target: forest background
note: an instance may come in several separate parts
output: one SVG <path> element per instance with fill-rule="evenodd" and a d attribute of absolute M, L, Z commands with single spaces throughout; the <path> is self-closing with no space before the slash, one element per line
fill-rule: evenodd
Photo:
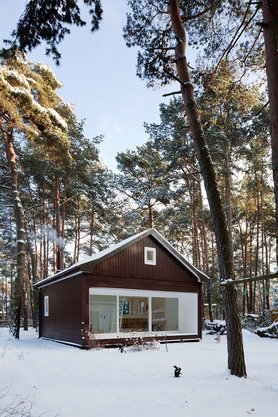
<path fill-rule="evenodd" d="M 211 282 L 204 290 L 204 302 L 210 305 L 214 304 L 216 317 L 223 318 L 223 307 L 220 295 L 220 283 L 215 236 L 192 137 L 180 95 L 175 93 L 159 107 L 159 120 L 145 122 L 146 141 L 135 149 L 119 152 L 116 158 L 118 173 L 105 167 L 100 154 L 101 134 L 93 139 L 87 137 L 84 122 L 78 119 L 72 106 L 65 103 L 57 92 L 61 86 L 50 67 L 44 64 L 31 63 L 18 53 L 17 57 L 3 56 L 0 73 L 1 169 L 1 241 L 1 319 L 9 319 L 14 280 L 19 274 L 17 267 L 22 261 L 24 293 L 23 299 L 25 324 L 32 311 L 35 323 L 33 283 L 80 260 L 82 256 L 89 255 L 146 228 L 154 227 L 196 266 L 211 277 Z M 197 49 L 198 58 L 191 69 L 200 116 L 214 166 L 225 212 L 233 252 L 236 278 L 269 274 L 276 261 L 276 236 L 275 213 L 271 166 L 271 148 L 264 63 L 262 33 L 260 8 L 248 1 L 246 15 L 238 14 L 238 22 L 225 21 L 222 43 L 215 45 L 220 49 L 214 54 L 203 46 Z M 261 313 L 275 302 L 276 286 L 268 281 L 244 283 L 237 293 L 241 313 Z M 241 25 L 252 25 L 250 32 L 244 32 L 241 39 L 230 37 Z M 194 38 L 188 27 L 192 47 L 205 43 L 204 34 Z M 169 79 L 161 79 L 162 84 L 168 84 Z M 24 233 L 24 238 L 20 239 L 19 232 Z M 168 86 L 167 92 L 174 88 Z"/>

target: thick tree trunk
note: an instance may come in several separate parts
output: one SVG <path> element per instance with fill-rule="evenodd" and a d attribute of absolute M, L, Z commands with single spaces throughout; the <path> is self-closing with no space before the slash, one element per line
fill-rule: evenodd
<path fill-rule="evenodd" d="M 186 37 L 182 21 L 180 16 L 178 0 L 169 0 L 169 9 L 173 30 L 177 41 L 175 53 L 178 76 L 181 82 L 181 90 L 188 122 L 193 139 L 198 160 L 204 182 L 214 228 L 216 238 L 218 254 L 220 275 L 222 279 L 234 279 L 233 256 L 230 245 L 229 236 L 225 215 L 219 192 L 217 185 L 216 174 L 212 162 L 202 127 L 200 121 L 198 109 L 194 97 L 194 93 L 189 74 L 187 62 L 185 57 Z M 239 316 L 236 291 L 233 285 L 227 285 L 223 291 L 223 295 L 226 312 L 228 356 L 228 367 L 231 373 L 240 377 L 246 377 L 246 372 L 241 327 Z"/>
<path fill-rule="evenodd" d="M 4 140 L 6 153 L 12 180 L 14 205 L 16 222 L 17 244 L 17 262 L 16 267 L 17 271 L 13 286 L 13 294 L 11 294 L 12 299 L 11 324 L 11 332 L 15 338 L 19 339 L 20 329 L 20 323 L 22 308 L 23 289 L 26 271 L 25 258 L 25 217 L 18 189 L 18 173 L 16 161 L 16 155 L 14 149 L 12 133 L 8 133 L 4 132 L 3 136 Z"/>
<path fill-rule="evenodd" d="M 270 111 L 270 128 L 272 152 L 272 163 L 274 186 L 274 191 L 276 210 L 276 253 L 277 265 L 278 263 L 278 70 L 278 4 L 277 0 L 262 0 L 262 4 L 264 27 L 264 35 L 266 58 L 266 68 L 268 84 L 269 105 Z"/>

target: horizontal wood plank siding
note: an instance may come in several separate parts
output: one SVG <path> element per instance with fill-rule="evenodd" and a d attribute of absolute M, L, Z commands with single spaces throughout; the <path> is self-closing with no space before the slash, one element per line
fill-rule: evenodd
<path fill-rule="evenodd" d="M 72 343 L 82 345 L 82 332 L 83 295 L 83 277 L 81 274 L 80 276 L 59 282 L 41 289 L 40 292 L 40 337 L 48 338 Z M 49 295 L 49 317 L 44 317 L 44 297 Z"/>

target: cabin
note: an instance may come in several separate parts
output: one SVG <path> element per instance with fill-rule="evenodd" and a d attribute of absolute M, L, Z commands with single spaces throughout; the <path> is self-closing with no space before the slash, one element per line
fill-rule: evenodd
<path fill-rule="evenodd" d="M 84 348 L 88 347 L 88 334 L 106 346 L 111 346 L 125 344 L 134 338 L 139 338 L 175 341 L 199 341 L 201 337 L 201 299 L 202 283 L 208 281 L 208 277 L 192 265 L 166 240 L 154 229 L 149 229 L 122 241 L 37 283 L 35 287 L 39 292 L 39 337 L 50 339 Z"/>

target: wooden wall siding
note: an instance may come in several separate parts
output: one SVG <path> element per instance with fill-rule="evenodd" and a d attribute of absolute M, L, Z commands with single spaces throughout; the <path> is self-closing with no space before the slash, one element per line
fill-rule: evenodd
<path fill-rule="evenodd" d="M 151 279 L 133 278 L 120 277 L 106 276 L 97 276 L 92 274 L 88 274 L 86 278 L 86 282 L 87 288 L 93 287 L 116 288 L 125 288 L 129 289 L 150 290 L 167 291 L 180 292 L 200 292 L 201 288 L 201 283 L 190 283 L 178 281 L 155 280 Z"/>
<path fill-rule="evenodd" d="M 93 275 L 111 277 L 132 278 L 144 280 L 169 281 L 184 282 L 193 284 L 197 284 L 197 278 L 189 271 L 185 270 L 176 258 L 169 253 L 166 249 L 150 236 L 125 249 L 121 252 L 102 262 L 94 268 Z M 148 265 L 144 264 L 144 246 L 156 248 L 156 265 Z"/>
<path fill-rule="evenodd" d="M 83 279 L 81 275 L 79 277 L 68 279 L 40 289 L 40 337 L 44 337 L 48 338 L 72 343 L 82 345 L 82 337 L 81 332 L 82 328 L 83 298 Z M 49 297 L 49 317 L 44 317 L 44 309 L 43 307 L 44 297 L 48 295 Z"/>

